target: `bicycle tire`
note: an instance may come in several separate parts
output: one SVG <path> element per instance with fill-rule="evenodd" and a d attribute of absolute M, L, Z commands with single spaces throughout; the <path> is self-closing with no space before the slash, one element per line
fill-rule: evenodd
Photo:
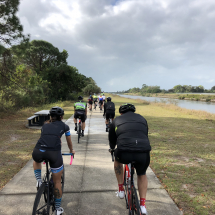
<path fill-rule="evenodd" d="M 42 184 L 38 190 L 37 194 L 36 195 L 33 207 L 33 210 L 32 215 L 40 215 L 38 214 L 44 215 L 42 214 L 46 215 L 49 215 L 49 210 L 47 206 L 47 202 L 46 198 L 47 194 L 47 191 L 45 183 L 42 183 Z"/>
<path fill-rule="evenodd" d="M 126 173 L 126 169 L 124 166 L 124 182 L 123 182 L 125 189 L 125 194 L 126 208 L 129 209 L 128 200 L 129 202 L 129 191 L 127 182 Z"/>
<path fill-rule="evenodd" d="M 79 122 L 78 130 L 79 128 L 78 133 L 78 144 L 80 142 L 81 132 L 81 124 Z"/>
<path fill-rule="evenodd" d="M 131 193 L 132 199 L 132 215 L 140 215 L 142 214 L 140 208 L 139 200 L 137 194 L 136 188 L 133 186 L 132 189 L 132 195 Z"/>

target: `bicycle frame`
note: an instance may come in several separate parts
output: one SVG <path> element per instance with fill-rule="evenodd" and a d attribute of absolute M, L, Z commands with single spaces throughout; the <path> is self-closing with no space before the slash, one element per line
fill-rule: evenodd
<path fill-rule="evenodd" d="M 50 208 L 51 207 L 52 207 L 52 211 L 56 210 L 55 209 L 54 194 L 53 192 L 54 184 L 51 178 L 50 179 L 51 170 L 49 167 L 49 162 L 48 160 L 44 160 L 46 164 L 46 172 L 44 175 L 43 179 L 43 183 L 39 189 L 38 190 L 38 192 L 36 196 L 33 208 L 33 214 L 41 214 L 40 210 L 46 208 L 48 208 L 47 209 L 46 213 L 49 214 Z M 45 203 L 42 207 L 38 208 L 37 209 L 38 203 L 36 200 L 38 195 L 39 192 L 39 201 L 41 197 L 40 195 L 42 194 L 44 196 Z M 74 155 L 71 153 L 62 153 L 62 155 L 71 155 L 71 157 L 70 166 L 72 163 L 72 159 L 73 161 Z M 41 187 L 44 186 L 45 184 L 45 187 L 43 193 L 40 192 L 39 190 L 43 188 Z M 64 184 L 64 173 L 63 175 L 63 179 L 61 177 L 61 180 L 63 180 L 63 184 Z M 63 193 L 63 189 L 62 187 L 62 191 Z M 44 213 L 44 212 L 45 211 L 41 212 Z M 73 159 L 72 157 L 73 155 Z M 36 203 L 36 207 L 35 205 Z"/>
<path fill-rule="evenodd" d="M 129 214 L 134 214 L 134 210 L 135 212 L 135 214 L 141 214 L 139 207 L 139 206 L 137 208 L 137 204 L 139 205 L 139 202 L 138 197 L 135 196 L 135 200 L 134 201 L 134 196 L 136 192 L 136 189 L 134 183 L 134 177 L 133 179 L 134 173 L 134 163 L 136 162 L 131 162 L 133 163 L 125 164 L 124 167 L 124 172 L 123 177 L 124 175 L 124 180 L 123 184 L 124 184 L 126 190 L 125 191 L 125 196 L 126 206 L 128 210 L 129 208 Z M 110 151 L 112 156 L 112 161 L 114 161 L 114 157 L 113 154 L 114 150 L 109 149 L 109 153 Z"/>

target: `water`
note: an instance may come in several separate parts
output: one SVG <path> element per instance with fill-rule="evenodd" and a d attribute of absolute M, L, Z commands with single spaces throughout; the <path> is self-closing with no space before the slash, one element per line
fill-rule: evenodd
<path fill-rule="evenodd" d="M 206 112 L 214 113 L 215 115 L 215 103 L 213 102 L 209 102 L 195 101 L 187 100 L 171 99 L 167 98 L 151 97 L 139 96 L 127 95 L 117 94 L 120 96 L 127 98 L 136 99 L 140 99 L 145 100 L 151 102 L 160 102 L 175 103 L 177 106 L 188 109 L 199 110 L 208 111 Z"/>

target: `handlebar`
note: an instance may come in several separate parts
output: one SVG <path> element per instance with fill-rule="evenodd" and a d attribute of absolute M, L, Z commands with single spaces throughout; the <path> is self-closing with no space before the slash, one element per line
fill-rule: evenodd
<path fill-rule="evenodd" d="M 109 153 L 110 151 L 112 158 L 113 163 L 114 161 L 114 151 L 116 150 L 112 149 L 109 149 Z"/>
<path fill-rule="evenodd" d="M 73 159 L 74 158 L 74 154 L 72 153 L 62 153 L 62 155 L 71 155 L 70 165 L 72 165 Z"/>

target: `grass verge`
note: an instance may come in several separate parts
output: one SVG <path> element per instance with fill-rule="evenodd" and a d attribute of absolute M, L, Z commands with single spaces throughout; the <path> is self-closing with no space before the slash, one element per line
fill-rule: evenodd
<path fill-rule="evenodd" d="M 215 144 L 214 140 L 215 128 L 215 115 L 202 111 L 187 110 L 171 104 L 155 103 L 150 103 L 111 95 L 113 102 L 115 102 L 117 109 L 120 104 L 127 102 L 133 103 L 136 107 L 136 112 L 144 116 L 148 122 L 149 128 L 149 138 L 152 146 L 151 157 L 151 162 L 150 166 L 153 170 L 169 194 L 181 210 L 183 210 L 184 215 L 189 215 L 193 214 L 200 215 L 215 215 Z"/>

